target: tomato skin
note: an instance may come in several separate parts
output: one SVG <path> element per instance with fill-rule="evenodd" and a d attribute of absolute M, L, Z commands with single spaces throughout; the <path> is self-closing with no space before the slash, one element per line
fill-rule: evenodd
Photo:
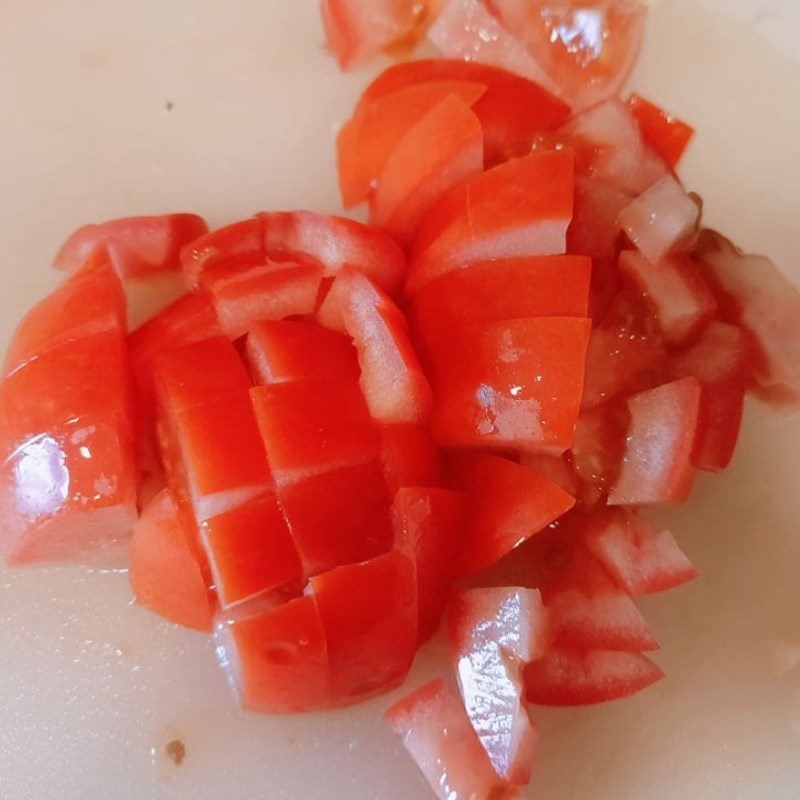
<path fill-rule="evenodd" d="M 425 427 L 406 423 L 379 427 L 381 460 L 385 479 L 391 496 L 403 487 L 437 487 L 443 483 L 443 467 L 441 453 L 435 445 Z"/>
<path fill-rule="evenodd" d="M 535 471 L 498 456 L 481 454 L 467 454 L 451 457 L 449 464 L 450 478 L 453 486 L 467 494 L 469 527 L 465 530 L 460 562 L 460 572 L 464 575 L 476 573 L 494 563 L 572 508 L 575 502 L 573 497 Z"/>
<path fill-rule="evenodd" d="M 438 630 L 454 582 L 457 576 L 457 560 L 462 546 L 462 532 L 466 522 L 466 498 L 464 494 L 437 488 L 408 486 L 397 490 L 392 507 L 397 546 L 412 554 L 416 565 L 418 611 L 418 638 L 421 645 Z"/>
<path fill-rule="evenodd" d="M 483 133 L 479 120 L 466 104 L 457 97 L 448 96 L 418 121 L 408 132 L 389 157 L 380 172 L 375 190 L 370 199 L 370 223 L 384 230 L 405 246 L 411 245 L 417 227 L 437 200 L 461 183 L 480 173 L 483 167 Z"/>
<path fill-rule="evenodd" d="M 406 285 L 407 293 L 412 294 L 426 284 L 448 272 L 479 260 L 562 254 L 566 248 L 566 231 L 572 218 L 573 202 L 573 156 L 569 150 L 533 154 L 495 167 L 458 186 L 436 204 L 417 230 Z"/>
<path fill-rule="evenodd" d="M 244 709 L 271 714 L 301 713 L 326 708 L 330 702 L 329 667 L 326 638 L 319 610 L 313 597 L 307 595 L 288 600 L 282 604 L 241 617 L 234 616 L 219 623 L 215 633 L 216 651 L 222 667 L 235 690 Z"/>
<path fill-rule="evenodd" d="M 646 142 L 664 161 L 673 170 L 677 167 L 694 135 L 694 129 L 686 123 L 674 117 L 644 98 L 634 93 L 629 97 L 628 106 L 637 122 L 641 132 Z"/>
<path fill-rule="evenodd" d="M 484 63 L 454 59 L 423 59 L 397 64 L 388 68 L 372 82 L 363 94 L 356 108 L 355 116 L 362 114 L 372 104 L 382 98 L 419 83 L 442 81 L 468 81 L 486 85 L 486 92 L 471 106 L 483 127 L 485 164 L 489 168 L 510 159 L 528 154 L 537 135 L 565 123 L 570 115 L 569 107 L 535 82 L 507 70 Z"/>
<path fill-rule="evenodd" d="M 517 319 L 463 328 L 446 351 L 441 349 L 432 363 L 436 400 L 432 422 L 434 437 L 440 444 L 450 447 L 488 447 L 560 454 L 571 446 L 583 391 L 583 376 L 591 321 L 579 318 L 540 317 Z"/>
<path fill-rule="evenodd" d="M 181 267 L 179 255 L 184 246 L 208 232 L 208 226 L 202 218 L 192 214 L 170 214 L 159 216 L 145 216 L 117 219 L 98 224 L 86 225 L 75 231 L 62 246 L 54 260 L 54 268 L 67 272 L 74 272 L 84 266 L 96 250 L 103 250 L 110 264 L 122 279 L 147 278 L 168 271 L 179 271 Z"/>
<path fill-rule="evenodd" d="M 629 696 L 643 690 L 664 677 L 663 671 L 640 653 L 615 651 L 583 651 L 553 649 L 542 658 L 527 667 L 525 673 L 528 701 L 537 705 L 554 706 L 577 706 L 601 703 Z"/>
<path fill-rule="evenodd" d="M 609 495 L 609 505 L 679 502 L 685 499 L 691 490 L 694 478 L 692 456 L 698 427 L 701 387 L 696 378 L 685 378 L 633 396 L 627 400 L 631 415 L 631 423 L 619 478 Z"/>
<path fill-rule="evenodd" d="M 447 97 L 458 98 L 470 108 L 487 90 L 486 84 L 473 80 L 433 79 L 411 83 L 366 103 L 360 103 L 353 116 L 342 128 L 337 138 L 337 157 L 340 188 L 345 208 L 350 208 L 368 198 L 395 150 L 415 126 Z"/>
<path fill-rule="evenodd" d="M 175 502 L 167 489 L 162 489 L 144 509 L 134 531 L 130 551 L 130 579 L 132 588 L 138 602 L 163 617 L 180 625 L 208 632 L 213 631 L 214 603 L 212 594 L 207 588 L 203 573 L 181 522 Z"/>
<path fill-rule="evenodd" d="M 498 587 L 475 589 L 457 594 L 451 602 L 448 612 L 448 627 L 451 656 L 454 662 L 461 695 L 471 722 L 497 774 L 513 785 L 526 785 L 530 780 L 537 739 L 537 734 L 522 702 L 524 693 L 522 672 L 524 665 L 542 656 L 549 645 L 548 621 L 538 591 L 529 589 Z"/>
<path fill-rule="evenodd" d="M 413 557 L 400 550 L 394 550 L 366 562 L 341 566 L 312 578 L 309 585 L 318 608 L 326 638 L 330 672 L 330 696 L 334 705 L 344 705 L 392 687 L 405 678 L 416 650 L 418 635 L 418 621 L 416 571 Z"/>
<path fill-rule="evenodd" d="M 426 779 L 438 800 L 466 800 L 470 798 L 491 798 L 495 800 L 510 800 L 517 796 L 515 790 L 503 782 L 495 772 L 470 722 L 462 703 L 449 692 L 441 680 L 437 678 L 399 701 L 385 713 L 385 720 L 402 739 L 405 747 Z"/>

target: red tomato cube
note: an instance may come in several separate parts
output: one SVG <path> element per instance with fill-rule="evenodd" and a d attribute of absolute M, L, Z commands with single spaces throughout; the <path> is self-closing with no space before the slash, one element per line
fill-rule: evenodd
<path fill-rule="evenodd" d="M 381 461 L 390 496 L 394 496 L 395 492 L 402 487 L 432 487 L 441 485 L 443 478 L 443 468 L 441 454 L 424 427 L 406 423 L 379 427 Z"/>
<path fill-rule="evenodd" d="M 621 231 L 617 221 L 620 213 L 634 199 L 631 194 L 613 185 L 600 180 L 578 175 L 575 180 L 575 197 L 573 218 L 567 233 L 567 251 L 599 258 L 616 257 Z"/>
<path fill-rule="evenodd" d="M 694 129 L 683 121 L 674 117 L 644 98 L 636 94 L 632 94 L 628 101 L 628 107 L 636 120 L 645 141 L 662 159 L 671 169 L 675 169 L 680 161 L 694 134 Z"/>
<path fill-rule="evenodd" d="M 143 510 L 135 529 L 130 548 L 130 580 L 133 591 L 139 603 L 172 622 L 199 630 L 211 632 L 213 628 L 214 606 L 213 597 L 206 584 L 202 570 L 190 541 L 192 534 L 184 529 L 174 500 L 167 489 L 163 489 Z"/>
<path fill-rule="evenodd" d="M 566 248 L 566 230 L 572 218 L 573 206 L 573 154 L 565 150 L 539 153 L 511 161 L 481 174 L 455 188 L 435 205 L 417 230 L 406 286 L 411 294 L 436 278 L 469 263 L 482 260 L 564 253 Z"/>
<path fill-rule="evenodd" d="M 257 218 L 251 218 L 211 231 L 185 246 L 181 251 L 180 258 L 189 287 L 194 288 L 199 285 L 201 276 L 206 269 L 235 257 L 248 257 L 255 263 L 265 258 L 262 224 Z"/>
<path fill-rule="evenodd" d="M 385 718 L 394 731 L 402 738 L 405 747 L 428 782 L 438 800 L 452 800 L 456 798 L 495 798 L 499 800 L 509 800 L 516 795 L 511 787 L 504 783 L 494 770 L 472 726 L 462 703 L 448 691 L 442 681 L 437 678 L 399 701 L 385 713 Z"/>
<path fill-rule="evenodd" d="M 344 705 L 395 686 L 406 676 L 417 647 L 418 622 L 416 573 L 413 558 L 403 551 L 395 550 L 365 562 L 342 566 L 312 578 L 308 586 L 318 607 L 326 639 L 330 671 L 330 690 L 332 702 L 337 705 Z"/>
<path fill-rule="evenodd" d="M 631 416 L 631 423 L 619 478 L 609 495 L 609 505 L 679 502 L 685 499 L 691 490 L 694 478 L 692 456 L 698 427 L 701 386 L 695 378 L 685 378 L 633 396 L 627 400 Z"/>
<path fill-rule="evenodd" d="M 267 384 L 302 381 L 323 380 L 358 381 L 360 373 L 355 349 L 346 335 L 324 329 L 314 323 L 297 321 L 282 320 L 278 321 L 263 321 L 256 324 L 248 334 L 245 351 L 250 373 L 256 384 Z"/>

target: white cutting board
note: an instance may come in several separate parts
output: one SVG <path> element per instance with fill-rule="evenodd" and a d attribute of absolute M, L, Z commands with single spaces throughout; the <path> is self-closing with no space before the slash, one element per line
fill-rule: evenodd
<path fill-rule="evenodd" d="M 48 264 L 61 239 L 83 222 L 139 213 L 194 210 L 217 224 L 263 209 L 307 207 L 337 211 L 332 137 L 372 72 L 341 76 L 325 53 L 315 0 L 254 0 L 226 3 L 210 0 L 0 0 L 0 341 L 4 345 L 18 316 L 54 282 Z M 91 573 L 77 568 L 10 570 L 0 567 L 0 800 L 261 800 L 406 800 L 427 798 L 427 791 L 398 742 L 378 719 L 389 697 L 352 710 L 311 717 L 275 719 L 240 713 L 233 707 L 207 637 L 166 624 L 131 604 L 126 575 Z M 794 800 L 800 796 L 800 669 L 789 671 L 800 654 L 800 419 L 774 417 L 753 402 L 735 463 L 726 475 L 701 479 L 691 504 L 671 515 L 677 535 L 705 574 L 691 586 L 643 604 L 661 639 L 667 680 L 640 697 L 595 709 L 536 711 L 543 740 L 532 796 L 544 800 Z M 790 0 L 661 0 L 652 13 L 643 59 L 632 84 L 699 126 L 699 134 L 683 170 L 689 185 L 706 196 L 707 219 L 750 248 L 767 251 L 800 283 L 800 3 Z M 162 756 L 163 745 L 174 736 L 186 741 L 186 760 L 176 769 Z M 419 659 L 411 680 L 420 682 L 437 656 L 429 650 Z"/>

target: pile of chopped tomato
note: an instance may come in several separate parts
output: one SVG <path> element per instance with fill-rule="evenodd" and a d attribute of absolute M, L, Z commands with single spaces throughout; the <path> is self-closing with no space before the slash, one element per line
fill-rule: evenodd
<path fill-rule="evenodd" d="M 453 663 L 435 680 L 393 705 L 386 716 L 440 798 L 510 798 L 530 780 L 538 735 L 529 707 L 590 704 L 630 696 L 664 677 L 649 655 L 660 646 L 635 599 L 683 585 L 698 573 L 671 533 L 646 518 L 646 506 L 686 500 L 698 470 L 722 471 L 733 457 L 748 391 L 783 406 L 800 401 L 800 294 L 764 257 L 744 255 L 719 234 L 701 228 L 701 204 L 674 173 L 693 130 L 640 96 L 617 96 L 637 55 L 645 9 L 634 0 L 557 3 L 520 0 L 452 0 L 423 3 L 324 0 L 323 16 L 331 47 L 344 67 L 427 36 L 448 57 L 394 64 L 369 84 L 336 141 L 343 205 L 366 204 L 369 224 L 307 211 L 261 213 L 213 231 L 197 216 L 182 214 L 117 220 L 81 228 L 63 246 L 54 263 L 68 278 L 21 321 L 6 356 L 0 388 L 0 546 L 8 563 L 128 559 L 133 591 L 141 605 L 176 623 L 214 634 L 218 658 L 243 708 L 283 714 L 340 707 L 402 684 L 419 647 L 443 627 Z M 132 285 L 161 287 L 165 278 L 182 287 L 179 296 L 139 326 L 129 326 L 125 302 Z"/>

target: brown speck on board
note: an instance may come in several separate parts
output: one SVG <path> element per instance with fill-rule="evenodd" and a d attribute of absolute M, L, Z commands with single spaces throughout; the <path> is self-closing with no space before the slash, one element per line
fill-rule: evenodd
<path fill-rule="evenodd" d="M 165 102 L 165 109 L 169 112 L 173 111 L 174 105 L 173 101 L 169 100 Z"/>
<path fill-rule="evenodd" d="M 173 739 L 166 743 L 164 750 L 166 756 L 173 761 L 176 766 L 180 766 L 184 760 L 186 755 L 186 748 L 184 742 L 180 739 Z"/>

